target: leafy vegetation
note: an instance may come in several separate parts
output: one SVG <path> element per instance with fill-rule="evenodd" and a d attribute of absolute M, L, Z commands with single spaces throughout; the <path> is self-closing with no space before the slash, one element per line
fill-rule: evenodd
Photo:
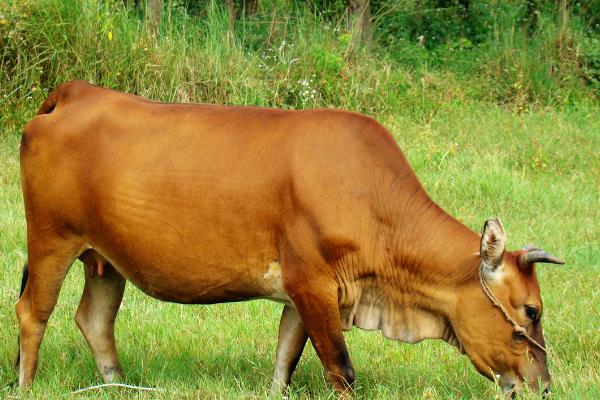
<path fill-rule="evenodd" d="M 538 269 L 545 303 L 544 323 L 556 398 L 600 399 L 600 224 L 600 139 L 599 106 L 600 75 L 599 2 L 567 2 L 563 13 L 555 1 L 470 1 L 468 11 L 457 1 L 372 1 L 373 41 L 357 46 L 347 27 L 346 3 L 337 0 L 261 1 L 254 14 L 241 14 L 231 36 L 227 9 L 216 2 L 166 1 L 158 32 L 148 27 L 141 12 L 119 0 L 1 0 L 0 9 L 0 303 L 0 398 L 58 398 L 72 390 L 100 382 L 86 344 L 72 321 L 82 288 L 82 266 L 76 263 L 68 277 L 42 347 L 38 378 L 31 394 L 7 386 L 15 379 L 16 323 L 13 306 L 18 294 L 21 267 L 26 258 L 24 216 L 19 184 L 18 151 L 21 129 L 56 84 L 74 78 L 164 101 L 246 104 L 291 108 L 338 107 L 374 115 L 390 129 L 434 200 L 476 231 L 487 217 L 500 216 L 506 225 L 511 249 L 532 241 L 568 260 L 564 268 L 546 266 Z M 144 393 L 119 389 L 83 393 L 77 398 L 266 398 L 274 359 L 280 305 L 262 301 L 230 305 L 184 306 L 156 302 L 129 286 L 117 324 L 117 340 L 128 383 L 164 388 L 163 392 Z M 498 390 L 475 372 L 467 359 L 445 344 L 432 341 L 410 346 L 385 340 L 378 334 L 354 330 L 346 335 L 356 371 L 358 398 L 431 399 L 501 398 Z M 335 398 L 323 381 L 321 363 L 308 345 L 292 385 L 291 398 Z"/>

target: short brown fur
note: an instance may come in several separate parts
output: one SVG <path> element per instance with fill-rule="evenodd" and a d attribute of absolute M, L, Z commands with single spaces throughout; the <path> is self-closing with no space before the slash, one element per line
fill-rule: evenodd
<path fill-rule="evenodd" d="M 21 342 L 20 385 L 31 386 L 37 365 L 39 346 L 63 279 L 75 259 L 81 256 L 87 266 L 86 286 L 76 319 L 89 343 L 105 381 L 116 379 L 121 371 L 114 342 L 113 326 L 126 279 L 154 298 L 181 303 L 210 303 L 268 298 L 286 303 L 282 318 L 273 388 L 278 391 L 285 388 L 309 337 L 335 389 L 346 394 L 352 390 L 355 375 L 341 331 L 356 326 L 366 329 L 379 329 L 389 337 L 413 343 L 428 338 L 441 338 L 463 349 L 481 373 L 490 378 L 499 373 L 503 386 L 549 381 L 545 355 L 513 340 L 511 327 L 483 293 L 478 280 L 480 236 L 440 209 L 427 195 L 391 135 L 377 121 L 359 114 L 334 110 L 287 111 L 261 108 L 158 103 L 90 85 L 79 80 L 59 85 L 24 129 L 21 151 L 21 174 L 27 221 L 29 280 L 17 307 Z M 519 253 L 506 251 L 489 283 L 515 319 L 543 343 L 541 323 L 528 321 L 522 311 L 525 304 L 542 306 L 535 272 L 519 269 Z"/>

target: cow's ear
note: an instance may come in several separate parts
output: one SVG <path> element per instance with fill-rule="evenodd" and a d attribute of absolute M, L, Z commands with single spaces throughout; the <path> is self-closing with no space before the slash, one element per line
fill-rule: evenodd
<path fill-rule="evenodd" d="M 506 240 L 506 235 L 500 219 L 497 218 L 488 220 L 485 222 L 482 233 L 480 247 L 480 255 L 485 267 L 493 272 L 501 265 L 503 255 L 505 250 Z"/>

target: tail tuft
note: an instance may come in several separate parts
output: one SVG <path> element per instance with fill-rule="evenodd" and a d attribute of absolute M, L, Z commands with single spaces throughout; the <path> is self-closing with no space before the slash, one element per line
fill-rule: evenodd
<path fill-rule="evenodd" d="M 26 262 L 23 270 L 19 298 L 21 297 L 25 289 L 28 279 L 28 263 Z M 19 368 L 20 360 L 20 338 L 18 335 L 18 351 L 16 361 L 16 367 Z"/>
<path fill-rule="evenodd" d="M 19 299 L 22 295 L 25 289 L 28 278 L 28 263 L 25 263 L 25 264 L 22 275 L 21 286 L 19 297 Z"/>

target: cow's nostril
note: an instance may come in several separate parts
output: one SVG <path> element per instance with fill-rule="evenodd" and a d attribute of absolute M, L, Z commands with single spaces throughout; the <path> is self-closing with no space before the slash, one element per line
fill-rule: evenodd
<path fill-rule="evenodd" d="M 550 385 L 549 385 L 543 390 L 542 395 L 542 399 L 547 399 L 551 393 L 550 389 Z"/>
<path fill-rule="evenodd" d="M 516 385 L 512 384 L 509 390 L 511 400 L 512 399 L 516 399 L 517 397 L 517 391 L 515 390 L 515 386 Z"/>

